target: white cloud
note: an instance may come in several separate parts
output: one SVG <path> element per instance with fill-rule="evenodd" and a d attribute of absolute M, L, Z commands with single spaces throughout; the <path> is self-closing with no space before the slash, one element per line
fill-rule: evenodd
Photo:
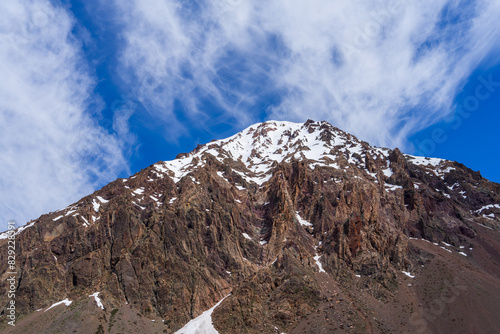
<path fill-rule="evenodd" d="M 269 94 L 278 96 L 267 109 L 267 118 L 293 120 L 324 119 L 377 145 L 404 146 L 408 135 L 431 124 L 453 109 L 453 100 L 466 79 L 479 64 L 498 47 L 500 7 L 497 1 L 474 2 L 454 0 L 418 1 L 389 0 L 383 1 L 271 0 L 263 2 L 240 0 L 185 2 L 170 0 L 156 0 L 145 2 L 137 0 L 125 3 L 115 2 L 124 27 L 124 36 L 127 43 L 121 58 L 123 77 L 136 87 L 135 95 L 151 113 L 167 122 L 175 122 L 178 115 L 172 108 L 180 100 L 187 118 L 196 126 L 209 126 L 219 122 L 235 122 L 236 128 L 257 120 L 256 109 L 266 104 Z M 208 100 L 218 104 L 220 114 L 214 119 L 200 107 Z M 180 130 L 171 132 L 174 136 L 182 134 Z"/>
<path fill-rule="evenodd" d="M 53 6 L 50 1 L 42 0 L 2 2 L 0 6 L 0 72 L 2 76 L 0 83 L 0 122 L 1 126 L 0 149 L 1 154 L 0 173 L 0 229 L 6 229 L 7 220 L 13 219 L 22 225 L 27 221 L 49 211 L 63 207 L 93 191 L 97 185 L 110 180 L 125 167 L 120 145 L 114 137 L 101 130 L 94 120 L 99 115 L 91 115 L 86 111 L 91 103 L 97 103 L 92 98 L 92 91 L 95 83 L 89 75 L 80 53 L 80 46 L 71 34 L 73 23 L 71 16 L 62 8 Z"/>

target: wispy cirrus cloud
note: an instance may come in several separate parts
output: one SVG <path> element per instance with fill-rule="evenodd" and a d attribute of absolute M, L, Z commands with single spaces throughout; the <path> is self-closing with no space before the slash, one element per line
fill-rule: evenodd
<path fill-rule="evenodd" d="M 7 220 L 14 219 L 20 224 L 49 211 L 63 207 L 93 191 L 97 185 L 110 180 L 127 167 L 121 152 L 121 144 L 114 136 L 103 130 L 97 125 L 99 101 L 93 97 L 94 82 L 82 56 L 79 43 L 72 35 L 73 19 L 64 8 L 55 6 L 52 2 L 45 0 L 5 2 L 0 3 L 0 71 L 2 75 L 0 82 L 0 122 L 1 126 L 0 149 L 1 153 L 0 174 L 0 228 L 6 229 Z M 94 112 L 89 111 L 91 105 Z"/>
<path fill-rule="evenodd" d="M 126 45 L 122 53 L 120 70 L 128 83 L 136 83 L 134 94 L 153 114 L 167 122 L 178 122 L 179 132 L 169 132 L 175 136 L 183 133 L 180 118 L 187 118 L 196 126 L 209 126 L 219 122 L 234 122 L 237 128 L 264 117 L 274 119 L 302 120 L 306 118 L 325 119 L 376 144 L 392 146 L 404 146 L 409 135 L 431 124 L 452 110 L 455 96 L 473 70 L 498 47 L 500 6 L 496 0 L 477 2 L 455 0 L 419 1 L 329 1 L 272 0 L 261 3 L 245 0 L 181 2 L 174 0 L 153 0 L 146 3 L 138 1 L 116 3 L 118 17 L 122 18 Z"/>

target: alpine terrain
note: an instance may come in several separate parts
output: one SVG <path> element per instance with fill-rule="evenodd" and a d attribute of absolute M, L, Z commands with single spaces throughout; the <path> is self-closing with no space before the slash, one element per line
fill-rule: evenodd
<path fill-rule="evenodd" d="M 119 179 L 64 209 L 43 215 L 14 231 L 0 234 L 0 296 L 2 333 L 221 333 L 315 333 L 500 333 L 500 186 L 457 162 L 406 155 L 399 150 L 374 147 L 324 122 L 308 121 L 304 124 L 271 121 L 254 125 L 227 139 L 213 141 L 167 162 L 159 162 L 126 179 Z M 15 239 L 15 280 L 9 266 L 8 241 Z M 15 293 L 15 327 L 9 323 L 9 290 Z"/>

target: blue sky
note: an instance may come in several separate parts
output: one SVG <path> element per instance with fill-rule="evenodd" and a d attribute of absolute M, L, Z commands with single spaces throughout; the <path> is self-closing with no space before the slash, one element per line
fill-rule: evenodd
<path fill-rule="evenodd" d="M 272 119 L 302 122 L 308 119 L 325 120 L 377 146 L 398 147 L 405 152 L 456 160 L 480 172 L 491 181 L 500 182 L 498 125 L 500 117 L 500 3 L 496 1 L 413 1 L 391 0 L 382 1 L 270 0 L 262 3 L 246 0 L 208 0 L 186 1 L 173 0 L 129 1 L 17 0 L 0 4 L 0 114 L 2 162 L 0 166 L 0 229 L 5 229 L 8 219 L 22 224 L 44 213 L 64 207 L 119 177 L 126 177 L 157 161 L 173 159 L 178 153 L 190 151 L 198 144 L 229 136 L 253 123 Z"/>

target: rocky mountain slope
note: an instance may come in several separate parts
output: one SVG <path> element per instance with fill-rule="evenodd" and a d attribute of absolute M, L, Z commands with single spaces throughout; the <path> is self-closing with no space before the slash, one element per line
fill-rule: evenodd
<path fill-rule="evenodd" d="M 157 163 L 126 179 L 119 179 L 64 209 L 44 215 L 16 230 L 16 327 L 9 326 L 6 317 L 10 300 L 7 293 L 0 294 L 1 318 L 0 331 L 7 333 L 181 333 L 183 326 L 220 302 L 208 315 L 218 333 L 489 333 L 500 332 L 497 311 L 500 307 L 500 185 L 489 181 L 457 162 L 406 155 L 395 149 L 376 148 L 324 122 L 309 121 L 304 124 L 272 121 L 254 125 L 228 139 L 213 141 L 171 161 Z M 0 234 L 0 290 L 8 291 L 8 233 Z"/>

